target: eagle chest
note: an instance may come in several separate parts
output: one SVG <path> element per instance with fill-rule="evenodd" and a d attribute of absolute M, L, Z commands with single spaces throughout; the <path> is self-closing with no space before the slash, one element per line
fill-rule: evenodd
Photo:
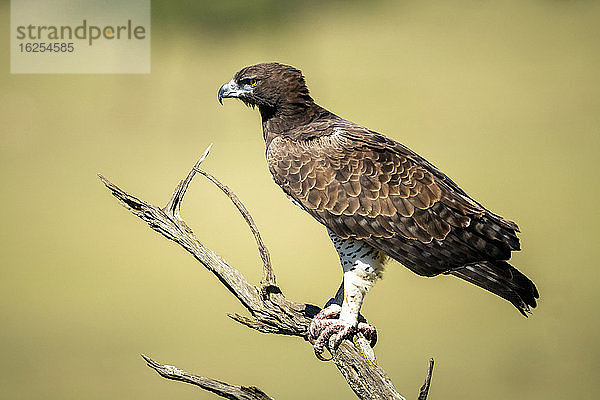
<path fill-rule="evenodd" d="M 387 255 L 363 241 L 350 238 L 344 239 L 338 236 L 328 228 L 328 233 L 339 256 L 344 273 L 352 271 L 355 274 L 369 282 L 373 282 L 377 279 L 382 277 L 385 263 L 387 259 Z"/>

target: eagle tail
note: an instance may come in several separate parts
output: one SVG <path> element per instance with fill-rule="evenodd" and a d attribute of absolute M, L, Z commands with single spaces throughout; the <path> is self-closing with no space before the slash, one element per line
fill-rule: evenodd
<path fill-rule="evenodd" d="M 535 299 L 539 298 L 539 294 L 534 283 L 522 273 L 505 261 L 481 261 L 470 263 L 447 272 L 489 291 L 511 302 L 526 318 L 530 312 L 530 307 L 535 308 L 537 304 Z"/>

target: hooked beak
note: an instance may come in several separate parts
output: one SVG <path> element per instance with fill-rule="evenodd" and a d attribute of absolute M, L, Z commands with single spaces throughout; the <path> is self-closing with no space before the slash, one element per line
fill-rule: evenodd
<path fill-rule="evenodd" d="M 218 92 L 218 100 L 221 105 L 223 104 L 222 99 L 225 98 L 239 98 L 243 94 L 250 92 L 243 89 L 238 86 L 236 82 L 232 79 L 231 81 L 221 86 Z"/>

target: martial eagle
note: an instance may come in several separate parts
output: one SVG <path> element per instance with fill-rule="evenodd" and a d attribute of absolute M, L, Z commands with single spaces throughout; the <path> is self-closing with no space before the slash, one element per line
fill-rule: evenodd
<path fill-rule="evenodd" d="M 344 119 L 316 104 L 310 95 L 301 71 L 291 66 L 275 63 L 263 63 L 244 68 L 218 90 L 218 100 L 237 97 L 247 105 L 258 108 L 261 116 L 268 166 L 274 180 L 295 203 L 325 226 L 339 256 L 343 271 L 343 282 L 333 302 L 315 317 L 309 329 L 309 337 L 318 356 L 334 334 L 334 347 L 360 330 L 374 345 L 377 330 L 358 318 L 365 294 L 382 275 L 384 263 L 389 256 L 419 275 L 430 277 L 442 274 L 453 275 L 483 288 L 509 301 L 525 316 L 535 304 L 539 294 L 533 282 L 508 263 L 512 251 L 520 250 L 517 225 L 488 210 L 470 197 L 439 169 L 403 145 L 378 133 Z"/>

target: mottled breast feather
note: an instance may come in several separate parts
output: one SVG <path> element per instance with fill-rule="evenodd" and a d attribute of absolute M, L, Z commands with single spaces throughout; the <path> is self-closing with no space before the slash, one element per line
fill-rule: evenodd
<path fill-rule="evenodd" d="M 322 120 L 275 137 L 267 146 L 267 159 L 270 171 L 276 183 L 306 211 L 340 237 L 360 239 L 385 252 L 419 274 L 430 276 L 449 271 L 455 266 L 491 257 L 495 259 L 509 259 L 511 250 L 519 249 L 516 225 L 488 211 L 469 197 L 452 181 L 424 159 L 400 144 L 372 131 L 342 119 Z"/>

